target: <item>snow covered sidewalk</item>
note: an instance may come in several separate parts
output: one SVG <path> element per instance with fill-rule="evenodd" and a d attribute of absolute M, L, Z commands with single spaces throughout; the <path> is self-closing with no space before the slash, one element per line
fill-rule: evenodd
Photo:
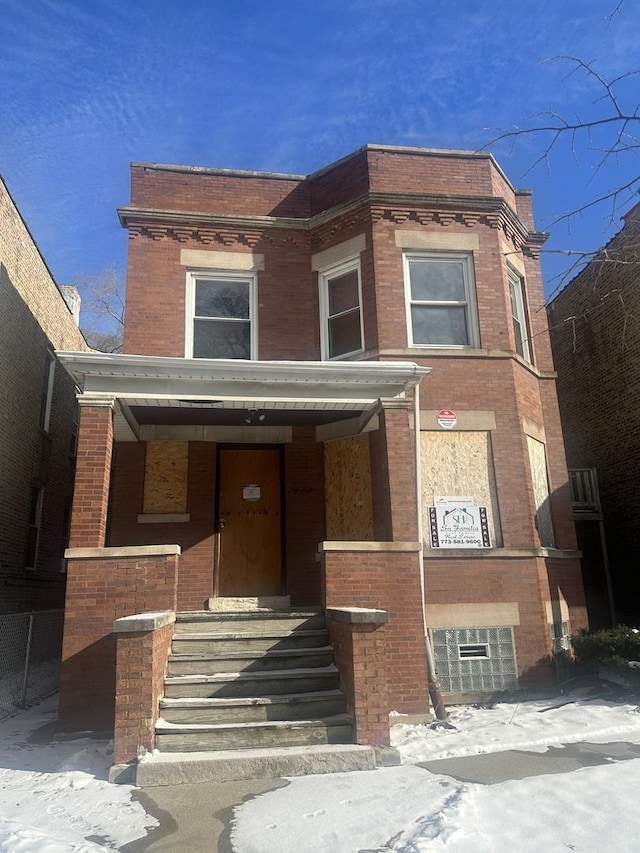
<path fill-rule="evenodd" d="M 236 809 L 232 840 L 236 853 L 435 853 L 442 850 L 457 853 L 544 853 L 573 850 L 583 853 L 602 853 L 609 850 L 626 853 L 638 850 L 637 792 L 640 788 L 640 758 L 560 775 L 541 775 L 493 785 L 459 783 L 449 776 L 429 772 L 412 762 L 478 755 L 516 749 L 543 753 L 550 746 L 581 742 L 604 743 L 619 741 L 640 744 L 640 714 L 635 703 L 615 702 L 580 695 L 549 700 L 497 705 L 493 708 L 463 707 L 453 709 L 450 727 L 397 725 L 393 731 L 393 741 L 407 764 L 370 773 L 291 779 L 288 787 L 263 794 Z"/>
<path fill-rule="evenodd" d="M 128 841 L 145 836 L 148 828 L 157 824 L 155 818 L 148 816 L 139 804 L 131 799 L 131 786 L 116 786 L 106 782 L 108 769 L 112 762 L 108 742 L 83 738 L 62 742 L 34 742 L 47 740 L 47 728 L 53 729 L 57 716 L 57 697 L 50 697 L 34 707 L 0 724 L 0 852 L 5 853 L 94 853 L 117 850 Z"/>
<path fill-rule="evenodd" d="M 581 769 L 574 772 L 514 779 L 496 784 L 463 783 L 447 774 L 430 772 L 418 763 L 483 755 L 517 749 L 545 756 L 549 747 L 579 742 L 640 744 L 640 717 L 635 702 L 592 697 L 586 692 L 550 700 L 453 709 L 450 727 L 396 725 L 392 736 L 405 764 L 370 772 L 294 778 L 282 786 L 235 805 L 230 842 L 235 853 L 406 853 L 551 853 L 572 850 L 582 853 L 631 852 L 637 850 L 637 792 L 640 788 L 640 757 Z M 0 725 L 0 853 L 102 853 L 121 850 L 130 842 L 143 838 L 157 823 L 132 796 L 133 788 L 106 783 L 111 758 L 108 743 L 87 738 L 50 743 L 56 715 L 55 699 L 50 699 Z M 202 846 L 181 843 L 181 817 L 175 814 L 176 822 L 163 837 L 148 842 L 149 852 L 216 850 L 216 841 L 202 833 Z M 190 797 L 200 799 L 204 812 L 211 813 L 219 809 L 220 785 L 191 785 Z M 148 843 L 141 839 L 134 848 L 146 851 Z"/>

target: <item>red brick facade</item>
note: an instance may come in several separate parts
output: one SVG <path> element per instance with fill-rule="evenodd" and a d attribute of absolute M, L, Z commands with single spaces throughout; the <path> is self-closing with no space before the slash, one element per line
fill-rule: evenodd
<path fill-rule="evenodd" d="M 108 549 L 98 556 L 90 548 L 81 556 L 69 560 L 59 719 L 67 726 L 103 730 L 113 728 L 116 679 L 116 637 L 113 632 L 113 624 L 116 619 L 134 614 L 158 611 L 175 611 L 178 569 L 177 549 L 158 547 L 155 551 L 164 553 L 150 554 L 143 549 L 128 549 L 131 553 Z"/>
<path fill-rule="evenodd" d="M 390 709 L 415 715 L 428 712 L 424 610 L 433 630 L 512 632 L 520 686 L 538 686 L 552 679 L 552 634 L 562 624 L 579 629 L 585 617 L 550 353 L 537 255 L 543 236 L 535 231 L 529 194 L 514 191 L 490 155 L 369 146 L 308 177 L 133 164 L 131 206 L 119 212 L 129 235 L 125 356 L 114 357 L 113 368 L 140 373 L 112 381 L 116 424 L 106 546 L 180 545 L 176 606 L 200 610 L 214 593 L 221 532 L 218 461 L 221 447 L 282 447 L 282 589 L 295 605 L 377 608 L 388 612 L 388 625 L 370 631 L 332 628 L 352 694 L 361 730 L 380 742 L 377 728 Z M 281 363 L 282 378 L 266 388 L 233 380 L 234 368 L 208 384 L 193 377 L 199 367 L 188 346 L 194 319 L 186 314 L 193 278 L 237 281 L 244 275 L 256 284 L 254 311 L 248 320 L 257 343 L 257 361 Z M 359 271 L 361 290 L 362 347 L 346 361 L 432 369 L 415 394 L 410 383 L 359 407 L 334 377 L 323 384 L 321 376 L 337 362 L 319 360 L 333 333 L 323 296 L 323 273 L 343 261 Z M 411 345 L 412 310 L 407 304 L 409 259 L 465 263 L 464 342 L 444 345 Z M 493 547 L 452 551 L 430 548 L 425 509 L 438 496 L 466 495 L 492 506 Z M 159 480 L 169 510 L 144 510 L 153 478 L 146 449 L 151 442 L 188 442 L 188 474 L 172 491 Z M 367 433 L 369 453 L 346 477 L 331 479 L 322 444 Z M 368 537 L 350 535 L 343 513 L 344 541 L 327 541 L 327 516 L 336 504 L 356 507 Z M 102 455 L 106 473 L 109 426 L 105 420 L 98 439 L 86 419 L 80 429 L 90 453 L 79 475 Z M 279 390 L 303 361 L 318 364 L 299 402 Z M 497 692 L 503 674 L 492 671 L 484 683 L 463 679 L 451 693 Z M 72 547 L 85 544 L 82 520 L 84 487 L 80 478 Z M 514 317 L 509 265 L 521 281 L 522 307 Z M 456 411 L 454 428 L 444 431 L 435 417 L 440 408 Z M 379 682 L 379 703 L 372 706 L 369 661 Z M 104 517 L 97 512 L 92 543 L 98 545 Z M 104 476 L 95 470 L 93 487 L 104 497 Z M 186 378 L 176 379 L 179 361 L 184 358 Z M 461 317 L 446 303 L 446 321 Z M 145 375 L 164 377 L 147 388 Z M 369 379 L 359 378 L 362 395 Z"/>
<path fill-rule="evenodd" d="M 159 700 L 163 693 L 166 664 L 173 635 L 173 623 L 154 630 L 117 633 L 115 704 L 115 717 L 118 722 L 115 730 L 114 747 L 114 764 L 126 763 L 136 756 L 154 750 L 155 740 L 155 724 L 158 718 Z"/>

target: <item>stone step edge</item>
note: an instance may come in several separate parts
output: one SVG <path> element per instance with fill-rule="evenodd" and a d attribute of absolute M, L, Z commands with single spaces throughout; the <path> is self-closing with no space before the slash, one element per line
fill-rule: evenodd
<path fill-rule="evenodd" d="M 392 747 L 379 747 L 351 744 L 328 745 L 324 744 L 299 747 L 258 748 L 246 750 L 225 750 L 213 752 L 173 753 L 159 753 L 147 754 L 131 764 L 115 764 L 109 770 L 109 781 L 113 783 L 131 784 L 141 787 L 156 787 L 177 784 L 236 781 L 260 778 L 273 778 L 331 773 L 374 770 L 378 767 L 400 765 L 400 754 Z"/>
<path fill-rule="evenodd" d="M 292 638 L 301 639 L 315 637 L 322 635 L 328 635 L 328 628 L 318 628 L 316 629 L 305 629 L 293 632 L 288 630 L 265 632 L 242 632 L 224 633 L 220 632 L 196 633 L 174 633 L 173 641 L 194 640 L 219 641 L 242 640 L 260 640 L 275 639 L 275 640 Z"/>
<path fill-rule="evenodd" d="M 221 708 L 243 706 L 249 707 L 282 704 L 289 702 L 298 703 L 310 703 L 316 701 L 339 699 L 344 697 L 343 692 L 338 689 L 322 691 L 315 691 L 304 693 L 282 694 L 274 694 L 256 697 L 187 697 L 183 698 L 165 697 L 160 700 L 160 707 L 168 709 L 184 709 Z"/>
<path fill-rule="evenodd" d="M 300 679 L 324 676 L 332 676 L 339 673 L 334 664 L 324 667 L 320 667 L 300 669 L 219 673 L 214 675 L 194 674 L 175 676 L 166 676 L 164 683 L 168 686 L 205 683 L 223 683 L 229 681 L 249 681 L 253 679 L 265 681 L 275 678 L 293 678 Z"/>
<path fill-rule="evenodd" d="M 156 721 L 155 729 L 157 734 L 183 734 L 213 732 L 230 732 L 259 730 L 304 729 L 320 726 L 327 727 L 352 725 L 353 721 L 349 714 L 340 714 L 322 718 L 303 720 L 270 720 L 234 723 L 172 723 L 165 720 L 161 717 Z"/>
<path fill-rule="evenodd" d="M 334 651 L 331 645 L 319 647 L 284 649 L 271 649 L 252 654 L 243 651 L 229 652 L 222 652 L 218 654 L 204 653 L 180 653 L 172 652 L 168 662 L 172 663 L 216 661 L 246 659 L 259 661 L 269 658 L 280 658 L 292 656 L 311 656 L 315 654 L 330 654 Z"/>
<path fill-rule="evenodd" d="M 176 613 L 176 623 L 202 622 L 249 621 L 253 619 L 258 621 L 275 620 L 286 620 L 300 618 L 312 618 L 324 616 L 324 611 L 316 609 L 293 609 L 287 610 L 264 609 L 258 610 L 218 611 L 182 611 Z"/>

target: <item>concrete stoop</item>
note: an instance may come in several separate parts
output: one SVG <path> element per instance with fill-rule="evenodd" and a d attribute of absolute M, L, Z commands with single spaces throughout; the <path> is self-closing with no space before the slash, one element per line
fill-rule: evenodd
<path fill-rule="evenodd" d="M 263 777 L 370 770 L 384 763 L 400 763 L 396 751 L 354 744 L 352 717 L 348 714 L 322 611 L 261 606 L 280 602 L 251 599 L 252 606 L 231 611 L 180 613 L 177 617 L 155 732 L 155 752 L 127 766 L 113 766 L 109 779 L 148 786 L 204 781 L 237 781 Z"/>
<path fill-rule="evenodd" d="M 208 782 L 225 782 L 272 777 L 284 777 L 358 771 L 370 771 L 382 766 L 392 766 L 400 764 L 400 755 L 394 748 L 382 748 L 349 744 L 281 748 L 229 750 L 216 752 L 158 753 L 144 755 L 136 763 L 129 765 L 114 765 L 110 770 L 109 781 L 136 785 L 140 787 L 155 787 L 178 784 Z"/>

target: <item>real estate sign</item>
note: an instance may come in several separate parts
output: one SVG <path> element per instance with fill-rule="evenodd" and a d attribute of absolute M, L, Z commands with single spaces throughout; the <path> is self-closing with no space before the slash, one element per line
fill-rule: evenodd
<path fill-rule="evenodd" d="M 488 525 L 486 507 L 480 507 L 475 505 L 473 498 L 456 496 L 436 496 L 434 500 L 434 505 L 428 508 L 431 548 L 486 548 L 491 547 Z"/>

